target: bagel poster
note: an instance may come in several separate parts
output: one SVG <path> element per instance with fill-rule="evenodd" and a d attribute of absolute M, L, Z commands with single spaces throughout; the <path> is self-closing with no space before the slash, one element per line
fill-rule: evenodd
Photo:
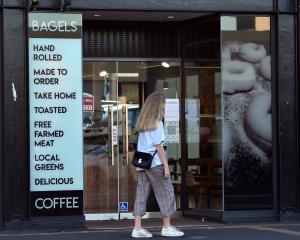
<path fill-rule="evenodd" d="M 80 14 L 29 13 L 29 38 L 28 42 L 29 68 L 30 128 L 30 174 L 31 208 L 32 216 L 63 215 L 83 215 L 83 157 L 82 114 L 82 52 L 81 34 L 82 18 Z"/>
<path fill-rule="evenodd" d="M 238 22 L 243 16 L 228 18 L 235 18 L 236 23 L 235 27 L 230 26 L 226 29 L 226 24 L 222 24 L 222 71 L 221 69 L 223 102 L 222 154 L 224 170 L 224 197 L 226 210 L 251 209 L 272 209 L 272 118 L 271 95 L 271 68 L 270 45 L 270 31 L 268 28 L 263 31 L 259 31 L 252 28 L 247 28 Z M 230 19 L 223 19 L 228 17 L 222 17 L 223 23 L 228 23 Z M 249 20 L 256 20 L 256 17 L 248 17 Z M 244 23 L 248 19 L 242 19 Z"/>

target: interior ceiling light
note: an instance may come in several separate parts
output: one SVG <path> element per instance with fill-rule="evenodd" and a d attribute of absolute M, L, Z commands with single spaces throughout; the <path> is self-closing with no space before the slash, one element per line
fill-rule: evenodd
<path fill-rule="evenodd" d="M 100 17 L 102 15 L 98 14 L 94 14 L 94 17 Z"/>
<path fill-rule="evenodd" d="M 166 18 L 170 19 L 174 19 L 174 16 L 169 16 Z"/>
<path fill-rule="evenodd" d="M 99 74 L 100 77 L 104 77 L 108 74 L 107 71 L 103 70 L 105 71 L 101 71 Z"/>
<path fill-rule="evenodd" d="M 169 68 L 171 66 L 166 62 L 162 62 L 161 65 L 166 68 Z"/>

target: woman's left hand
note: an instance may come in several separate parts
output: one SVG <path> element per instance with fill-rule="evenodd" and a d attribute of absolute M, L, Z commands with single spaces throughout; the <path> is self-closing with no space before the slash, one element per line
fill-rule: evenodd
<path fill-rule="evenodd" d="M 170 172 L 169 167 L 167 164 L 165 167 L 164 165 L 164 174 L 163 178 L 168 178 L 170 176 Z"/>

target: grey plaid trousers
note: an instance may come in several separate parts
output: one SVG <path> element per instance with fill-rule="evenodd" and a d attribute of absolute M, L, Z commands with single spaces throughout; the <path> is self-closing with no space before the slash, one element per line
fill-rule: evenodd
<path fill-rule="evenodd" d="M 150 190 L 151 185 L 152 185 L 156 199 L 158 203 L 161 213 L 163 217 L 170 217 L 176 210 L 176 203 L 173 186 L 170 177 L 166 178 L 163 178 L 164 174 L 164 169 L 162 165 L 159 165 L 148 170 L 142 171 L 137 171 L 137 184 L 136 195 L 133 214 L 135 216 L 142 216 L 146 214 L 146 205 Z"/>

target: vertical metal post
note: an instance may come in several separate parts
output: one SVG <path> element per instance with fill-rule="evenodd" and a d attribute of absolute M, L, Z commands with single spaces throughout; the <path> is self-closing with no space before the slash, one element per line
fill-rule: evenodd
<path fill-rule="evenodd" d="M 183 212 L 188 209 L 188 197 L 186 184 L 187 156 L 186 133 L 185 112 L 185 105 L 186 91 L 185 93 L 186 85 L 186 78 L 185 63 L 181 60 L 180 67 L 180 71 L 181 79 L 180 77 L 181 82 L 180 87 L 180 115 L 181 119 L 180 123 L 181 135 L 181 177 L 182 175 L 181 182 L 181 208 Z"/>

